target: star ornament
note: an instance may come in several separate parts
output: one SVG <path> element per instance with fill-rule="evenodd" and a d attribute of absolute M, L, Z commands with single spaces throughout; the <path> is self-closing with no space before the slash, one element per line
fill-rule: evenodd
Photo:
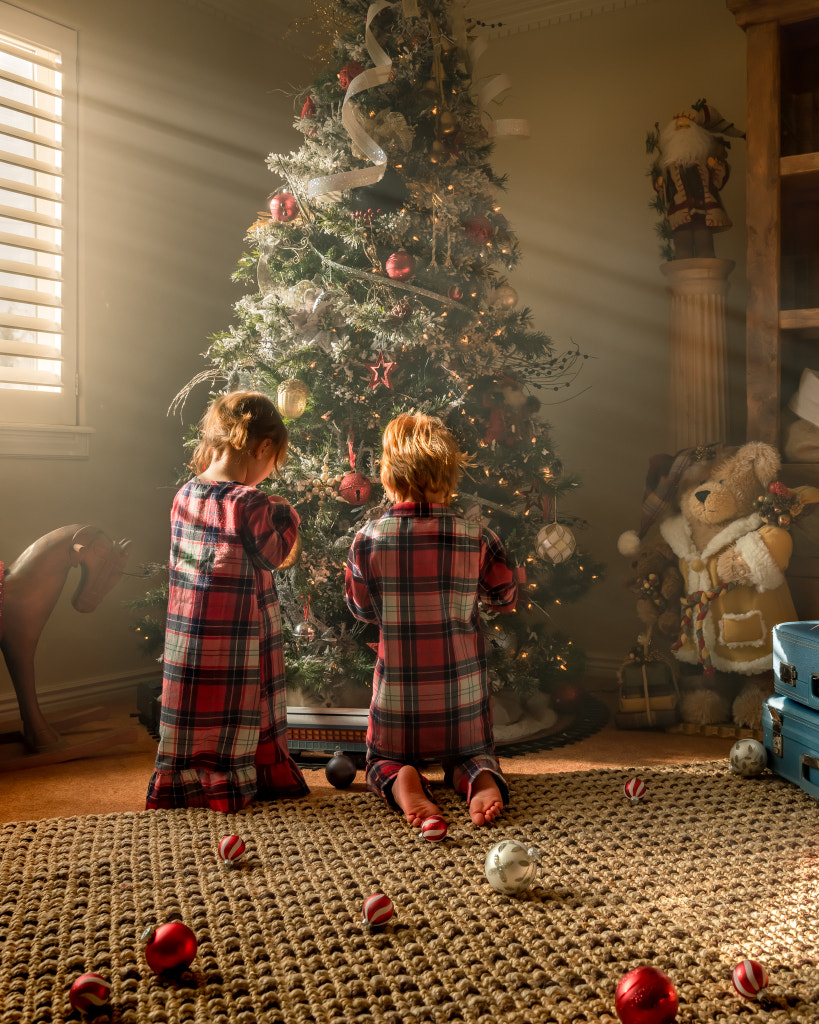
<path fill-rule="evenodd" d="M 390 380 L 390 375 L 396 364 L 395 362 L 385 362 L 383 350 L 380 350 L 377 362 L 373 364 L 366 364 L 370 374 L 370 378 L 368 387 L 374 390 L 380 383 L 386 387 L 392 389 L 393 386 Z"/>

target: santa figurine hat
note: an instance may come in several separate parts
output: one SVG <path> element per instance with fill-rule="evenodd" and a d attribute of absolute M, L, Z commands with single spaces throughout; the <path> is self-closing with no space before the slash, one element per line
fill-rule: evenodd
<path fill-rule="evenodd" d="M 650 457 L 642 506 L 639 531 L 629 530 L 621 534 L 617 543 L 618 551 L 625 557 L 633 558 L 639 552 L 642 541 L 654 523 L 669 514 L 675 505 L 680 482 L 687 469 L 694 463 L 715 458 L 715 444 L 709 444 L 682 449 L 674 455 L 660 454 Z"/>
<path fill-rule="evenodd" d="M 712 134 L 717 135 L 724 135 L 744 139 L 746 135 L 724 116 L 712 105 L 703 99 L 693 104 L 690 109 L 678 113 L 675 117 L 686 117 Z"/>

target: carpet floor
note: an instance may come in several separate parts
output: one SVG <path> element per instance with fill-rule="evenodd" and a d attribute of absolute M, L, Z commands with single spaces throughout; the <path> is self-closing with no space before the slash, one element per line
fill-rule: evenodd
<path fill-rule="evenodd" d="M 430 843 L 369 793 L 322 789 L 304 799 L 256 806 L 229 817 L 206 810 L 122 813 L 12 822 L 0 827 L 0 1019 L 5 1024 L 77 1021 L 68 999 L 69 986 L 81 972 L 97 971 L 111 982 L 111 1008 L 99 1020 L 118 1022 L 229 1024 L 560 1024 L 615 1021 L 614 994 L 618 978 L 636 966 L 650 964 L 668 973 L 680 997 L 679 1022 L 815 1024 L 819 999 L 819 894 L 816 883 L 819 803 L 766 771 L 759 779 L 741 779 L 718 762 L 648 768 L 640 773 L 648 788 L 644 800 L 633 805 L 623 795 L 623 769 L 509 776 L 512 804 L 491 828 L 472 827 L 462 802 L 443 787 L 435 794 L 450 825 L 446 840 Z M 505 896 L 491 888 L 483 871 L 486 853 L 503 838 L 538 846 L 543 859 L 538 881 L 519 895 Z M 191 969 L 172 979 L 152 974 L 139 940 L 146 926 L 183 920 L 199 939 Z M 759 959 L 769 968 L 770 982 L 761 1002 L 743 1000 L 732 990 L 731 969 L 743 958 Z M 396 912 L 383 928 L 367 931 L 360 920 L 363 901 L 375 891 L 389 895 Z M 227 870 L 216 856 L 217 842 L 229 831 L 243 836 L 248 849 L 236 866 Z"/>

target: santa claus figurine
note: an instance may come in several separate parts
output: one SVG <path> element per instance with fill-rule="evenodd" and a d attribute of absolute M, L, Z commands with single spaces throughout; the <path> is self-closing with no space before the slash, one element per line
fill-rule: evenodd
<path fill-rule="evenodd" d="M 654 181 L 655 190 L 664 197 L 665 211 L 673 237 L 675 259 L 715 257 L 713 233 L 729 229 L 733 225 L 724 208 L 719 194 L 729 177 L 730 169 L 726 159 L 726 140 L 720 136 L 746 137 L 706 101 L 700 101 L 692 107 L 679 113 L 660 131 L 658 139 L 659 153 Z"/>

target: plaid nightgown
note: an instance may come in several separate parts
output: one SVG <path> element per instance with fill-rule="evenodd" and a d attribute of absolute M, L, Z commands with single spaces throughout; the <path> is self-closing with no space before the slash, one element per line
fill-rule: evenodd
<path fill-rule="evenodd" d="M 278 598 L 271 570 L 282 562 L 296 541 L 299 517 L 288 503 L 237 483 L 204 483 L 194 478 L 176 494 L 171 517 L 170 587 L 165 644 L 159 748 L 145 806 L 150 809 L 201 805 L 231 813 L 253 800 L 302 795 L 308 791 L 301 771 L 289 755 L 286 734 L 286 689 Z"/>
<path fill-rule="evenodd" d="M 497 609 L 511 611 L 517 599 L 517 583 L 501 542 L 491 530 L 466 520 L 443 504 L 398 503 L 382 518 L 367 524 L 357 535 L 349 553 L 346 575 L 346 603 L 357 618 L 380 625 L 381 634 L 375 668 L 367 738 L 367 786 L 387 797 L 398 765 L 441 760 L 457 789 L 467 792 L 478 772 L 488 770 L 496 774 L 504 798 L 506 789 L 494 751 L 485 646 L 478 615 L 478 599 Z"/>

